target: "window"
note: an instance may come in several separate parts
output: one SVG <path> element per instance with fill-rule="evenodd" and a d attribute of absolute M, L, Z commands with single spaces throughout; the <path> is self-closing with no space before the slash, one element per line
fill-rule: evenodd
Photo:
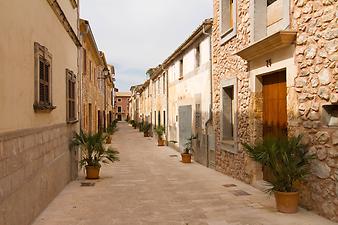
<path fill-rule="evenodd" d="M 221 24 L 221 31 L 222 41 L 223 43 L 229 40 L 236 35 L 236 1 L 238 0 L 220 0 L 221 16 L 220 14 Z"/>
<path fill-rule="evenodd" d="M 153 84 L 153 92 L 155 98 L 156 96 L 156 81 L 154 81 Z"/>
<path fill-rule="evenodd" d="M 234 86 L 229 86 L 227 87 L 223 87 L 223 97 L 222 95 L 223 101 L 223 140 L 233 140 L 234 134 L 233 130 L 234 124 Z"/>
<path fill-rule="evenodd" d="M 267 6 L 268 6 L 275 2 L 276 1 L 278 0 L 267 0 Z"/>
<path fill-rule="evenodd" d="M 121 113 L 122 111 L 122 107 L 120 106 L 118 106 L 118 112 Z"/>
<path fill-rule="evenodd" d="M 92 63 L 90 59 L 89 61 L 89 75 L 91 81 L 92 79 Z"/>
<path fill-rule="evenodd" d="M 338 127 L 338 105 L 323 105 L 323 107 L 322 120 L 324 125 L 330 127 Z"/>
<path fill-rule="evenodd" d="M 163 111 L 163 122 L 165 128 L 166 126 L 166 111 Z"/>
<path fill-rule="evenodd" d="M 52 110 L 56 108 L 56 107 L 52 105 L 52 55 L 49 53 L 47 48 L 37 43 L 34 44 L 35 66 L 35 101 L 33 107 L 35 111 L 48 110 Z"/>
<path fill-rule="evenodd" d="M 184 73 L 183 66 L 183 60 L 182 58 L 179 62 L 179 78 L 182 79 L 183 77 L 183 71 Z"/>
<path fill-rule="evenodd" d="M 156 111 L 154 111 L 154 125 L 156 129 L 156 123 L 157 125 L 156 120 Z"/>
<path fill-rule="evenodd" d="M 75 74 L 71 71 L 67 69 L 66 71 L 67 83 L 67 122 L 73 122 L 77 120 L 76 113 L 76 78 Z"/>
<path fill-rule="evenodd" d="M 87 73 L 87 54 L 86 49 L 83 48 L 83 74 L 86 75 Z"/>
<path fill-rule="evenodd" d="M 237 82 L 236 78 L 226 80 L 221 80 L 221 96 L 222 100 L 221 115 L 221 134 L 222 142 L 221 149 L 227 151 L 235 153 L 237 150 L 237 122 L 236 112 L 237 104 L 236 96 L 237 88 Z"/>
<path fill-rule="evenodd" d="M 158 124 L 160 127 L 161 123 L 161 113 L 162 112 L 158 111 Z"/>
<path fill-rule="evenodd" d="M 200 55 L 200 46 L 197 46 L 195 50 L 195 66 L 197 69 L 200 65 L 200 60 L 201 62 Z"/>
<path fill-rule="evenodd" d="M 161 88 L 160 89 L 161 81 L 161 77 L 157 80 L 158 88 L 158 94 L 160 94 Z"/>
<path fill-rule="evenodd" d="M 163 94 L 167 93 L 166 92 L 166 75 L 164 72 L 163 77 Z"/>
<path fill-rule="evenodd" d="M 123 100 L 120 98 L 117 99 L 119 103 L 120 102 Z"/>

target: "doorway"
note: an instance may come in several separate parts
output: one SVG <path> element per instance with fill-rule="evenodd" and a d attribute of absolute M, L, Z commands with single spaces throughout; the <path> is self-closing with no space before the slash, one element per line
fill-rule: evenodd
<path fill-rule="evenodd" d="M 276 137 L 287 137 L 287 110 L 286 99 L 287 95 L 286 80 L 286 71 L 281 71 L 269 75 L 263 76 L 263 125 L 263 138 Z M 272 173 L 266 168 L 268 167 L 263 166 L 263 180 L 268 181 L 272 181 L 273 177 Z"/>
<path fill-rule="evenodd" d="M 281 71 L 270 75 L 263 76 L 263 137 L 283 137 L 287 136 L 287 111 L 286 98 L 287 94 L 286 83 L 286 75 L 285 71 Z"/>
<path fill-rule="evenodd" d="M 179 106 L 179 110 L 178 108 L 179 114 L 179 145 L 180 149 L 184 149 L 184 146 L 187 141 L 187 139 L 191 137 L 192 133 L 192 107 L 191 105 L 187 105 L 185 106 Z"/>

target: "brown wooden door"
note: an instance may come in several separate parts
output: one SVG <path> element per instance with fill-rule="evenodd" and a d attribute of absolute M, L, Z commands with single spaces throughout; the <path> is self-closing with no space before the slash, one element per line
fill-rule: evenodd
<path fill-rule="evenodd" d="M 276 137 L 287 136 L 287 116 L 286 97 L 287 93 L 286 86 L 286 76 L 285 71 L 281 71 L 283 72 L 278 72 L 267 76 L 263 76 L 263 136 L 266 137 L 271 136 Z"/>
<path fill-rule="evenodd" d="M 286 75 L 284 71 L 268 75 L 263 77 L 263 137 L 283 137 L 287 136 L 287 118 L 286 97 L 287 93 L 286 88 Z M 274 179 L 272 174 L 268 168 L 263 165 L 263 180 L 267 181 L 271 181 Z"/>

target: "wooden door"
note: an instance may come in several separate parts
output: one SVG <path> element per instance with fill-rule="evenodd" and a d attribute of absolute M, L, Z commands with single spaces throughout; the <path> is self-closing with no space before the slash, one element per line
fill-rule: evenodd
<path fill-rule="evenodd" d="M 284 71 L 268 75 L 263 77 L 263 138 L 272 137 L 283 137 L 287 136 L 287 116 L 286 97 L 287 93 L 286 88 L 286 75 Z M 263 165 L 263 179 L 266 181 L 272 181 L 273 175 L 268 168 Z"/>
<path fill-rule="evenodd" d="M 287 93 L 286 88 L 286 75 L 284 71 L 268 75 L 263 77 L 263 136 L 266 137 L 270 136 L 275 137 L 281 137 L 287 135 L 287 116 L 286 97 Z"/>
<path fill-rule="evenodd" d="M 181 150 L 183 150 L 187 141 L 187 139 L 191 137 L 192 133 L 192 106 L 190 105 L 186 105 L 184 106 L 179 106 L 179 110 L 178 108 L 179 114 L 179 138 L 179 146 Z"/>

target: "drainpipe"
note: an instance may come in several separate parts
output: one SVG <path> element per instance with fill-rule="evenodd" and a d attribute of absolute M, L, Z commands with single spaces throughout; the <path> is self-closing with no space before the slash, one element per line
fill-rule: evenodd
<path fill-rule="evenodd" d="M 203 24 L 203 34 L 204 34 L 210 38 L 209 42 L 210 50 L 210 60 L 209 58 L 210 64 L 210 100 L 209 113 L 209 117 L 205 124 L 207 139 L 207 144 L 206 142 L 207 148 L 207 167 L 209 167 L 209 140 L 208 125 L 213 122 L 212 121 L 213 116 L 212 112 L 213 100 L 213 92 L 212 75 L 212 68 L 213 70 L 212 63 L 212 36 L 211 34 L 206 32 L 205 30 L 205 26 Z"/>
<path fill-rule="evenodd" d="M 168 75 L 167 71 L 163 66 L 163 64 L 161 64 L 161 67 L 164 72 L 165 76 L 165 81 L 166 97 L 166 116 L 165 120 L 166 128 L 165 126 L 166 132 L 166 140 L 168 146 L 169 127 L 169 103 L 168 99 L 169 101 L 169 97 L 168 80 Z"/>

